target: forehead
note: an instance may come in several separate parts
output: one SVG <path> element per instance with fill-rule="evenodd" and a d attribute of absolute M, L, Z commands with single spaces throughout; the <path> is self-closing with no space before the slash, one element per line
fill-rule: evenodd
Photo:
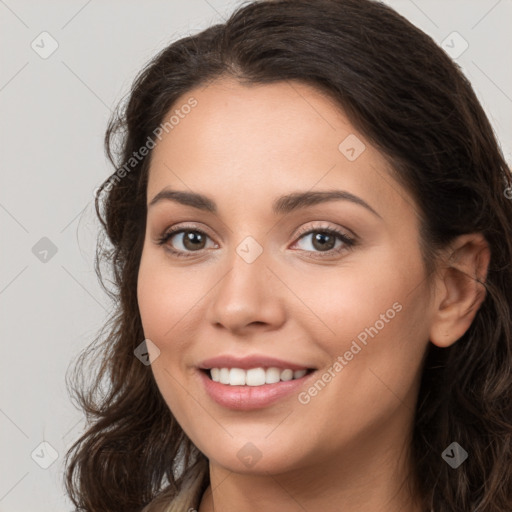
<path fill-rule="evenodd" d="M 231 79 L 222 79 L 203 87 L 195 88 L 181 96 L 166 115 L 164 121 L 174 114 L 175 125 L 161 136 L 153 151 L 148 184 L 148 203 L 163 187 L 195 191 L 218 199 L 219 203 L 229 204 L 232 200 L 234 191 L 247 208 L 251 204 L 271 203 L 273 198 L 291 191 L 341 188 L 362 197 L 384 216 L 399 216 L 404 214 L 404 209 L 414 210 L 413 200 L 390 175 L 388 162 L 354 127 L 339 106 L 332 100 L 310 85 L 291 81 L 262 84 L 243 85 Z M 192 109 L 180 107 L 190 103 L 191 97 L 197 103 Z"/>

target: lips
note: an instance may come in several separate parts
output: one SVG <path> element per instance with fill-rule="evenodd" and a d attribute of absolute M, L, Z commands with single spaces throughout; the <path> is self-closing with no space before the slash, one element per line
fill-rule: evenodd
<path fill-rule="evenodd" d="M 315 370 L 307 365 L 266 356 L 258 355 L 252 355 L 241 358 L 229 355 L 223 355 L 202 361 L 198 366 L 200 379 L 207 394 L 218 404 L 226 408 L 247 411 L 266 407 L 300 390 Z M 269 380 L 262 381 L 263 374 L 271 376 Z"/>
<path fill-rule="evenodd" d="M 210 370 L 213 368 L 237 368 L 247 370 L 260 367 L 265 368 L 274 367 L 283 370 L 289 369 L 293 371 L 300 370 L 308 370 L 315 369 L 310 366 L 267 356 L 261 355 L 253 355 L 242 357 L 238 357 L 230 355 L 224 355 L 222 356 L 218 356 L 204 360 L 197 366 L 203 370 Z"/>

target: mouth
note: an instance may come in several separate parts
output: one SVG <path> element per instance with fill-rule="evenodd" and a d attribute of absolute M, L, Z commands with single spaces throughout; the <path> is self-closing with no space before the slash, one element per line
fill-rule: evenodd
<path fill-rule="evenodd" d="M 246 369 L 234 367 L 226 367 L 200 368 L 200 371 L 204 373 L 208 378 L 214 382 L 230 386 L 244 386 L 255 387 L 301 379 L 316 370 L 313 368 L 307 368 L 297 369 L 273 367 L 257 367 Z"/>
<path fill-rule="evenodd" d="M 289 399 L 300 392 L 314 376 L 317 370 L 310 368 L 298 368 L 293 370 L 289 368 L 267 367 L 262 366 L 253 368 L 223 367 L 202 368 L 197 372 L 207 395 L 215 402 L 224 408 L 239 411 L 251 411 L 264 409 L 282 400 Z"/>
<path fill-rule="evenodd" d="M 302 363 L 289 361 L 263 354 L 253 354 L 242 356 L 231 354 L 220 355 L 201 361 L 197 367 L 197 374 L 205 392 L 214 402 L 225 408 L 240 411 L 249 411 L 268 407 L 279 401 L 288 399 L 297 393 L 313 379 L 317 369 Z"/>

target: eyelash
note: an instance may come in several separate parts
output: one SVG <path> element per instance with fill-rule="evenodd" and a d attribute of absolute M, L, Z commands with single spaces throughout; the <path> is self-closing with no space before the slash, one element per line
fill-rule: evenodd
<path fill-rule="evenodd" d="M 343 242 L 343 245 L 337 249 L 331 249 L 325 252 L 303 251 L 306 252 L 314 252 L 316 258 L 331 257 L 340 253 L 345 250 L 348 250 L 354 247 L 357 243 L 356 239 L 349 236 L 343 232 L 331 227 L 315 226 L 301 230 L 297 235 L 297 241 L 309 234 L 316 233 L 324 233 L 335 236 Z M 179 227 L 168 230 L 161 236 L 157 238 L 157 245 L 163 245 L 176 234 L 189 231 L 201 234 L 210 238 L 205 232 L 193 226 L 179 226 Z M 174 255 L 178 257 L 191 257 L 188 255 L 195 252 L 200 253 L 201 251 L 191 251 L 185 252 L 176 250 L 169 246 L 166 248 Z"/>

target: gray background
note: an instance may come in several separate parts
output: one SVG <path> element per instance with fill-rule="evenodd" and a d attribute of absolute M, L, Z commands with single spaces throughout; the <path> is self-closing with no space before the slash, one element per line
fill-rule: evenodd
<path fill-rule="evenodd" d="M 97 282 L 93 268 L 95 244 L 98 227 L 93 206 L 93 190 L 112 172 L 103 153 L 103 136 L 111 110 L 124 95 L 138 70 L 159 50 L 173 40 L 223 20 L 240 2 L 221 0 L 110 1 L 88 0 L 58 1 L 0 0 L 0 124 L 1 158 L 0 219 L 2 234 L 0 297 L 2 353 L 0 375 L 0 512 L 51 512 L 72 510 L 62 488 L 63 454 L 84 428 L 81 413 L 70 404 L 63 377 L 71 361 L 91 340 L 107 316 L 109 303 Z M 387 2 L 441 44 L 445 39 L 454 51 L 461 51 L 466 40 L 469 48 L 456 58 L 473 85 L 497 133 L 510 164 L 512 149 L 512 67 L 505 56 L 512 45 L 510 26 L 512 4 L 510 0 L 391 0 Z M 49 51 L 51 40 L 39 35 L 46 30 L 59 45 L 56 51 L 44 60 L 31 46 L 33 40 L 39 52 Z M 39 444 L 47 441 L 59 455 L 47 469 L 39 467 L 52 461 L 50 450 Z M 49 246 L 48 238 L 58 251 L 42 253 Z M 454 30 L 463 37 L 449 36 Z"/>

